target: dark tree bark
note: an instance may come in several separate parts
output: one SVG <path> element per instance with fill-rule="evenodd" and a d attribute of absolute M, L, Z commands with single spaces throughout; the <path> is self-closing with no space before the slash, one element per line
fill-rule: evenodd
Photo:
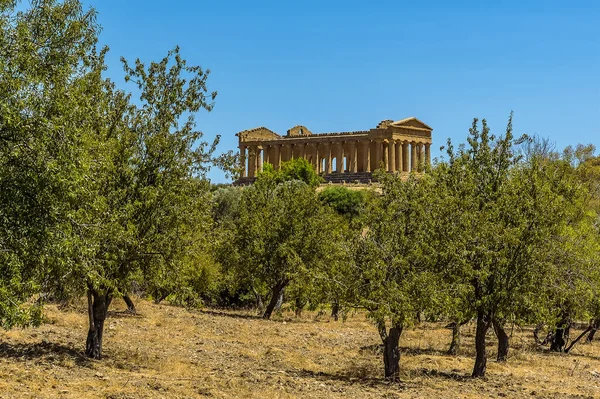
<path fill-rule="evenodd" d="M 169 296 L 169 294 L 168 292 L 164 290 L 160 290 L 157 294 L 154 299 L 154 303 L 158 305 L 159 304 Z"/>
<path fill-rule="evenodd" d="M 456 356 L 459 350 L 460 346 L 460 332 L 461 324 L 457 322 L 453 322 L 452 325 L 452 339 L 448 352 L 449 355 Z"/>
<path fill-rule="evenodd" d="M 334 321 L 338 321 L 339 317 L 339 313 L 340 309 L 339 302 L 336 301 L 332 303 L 332 306 L 331 317 L 335 318 L 334 319 Z"/>
<path fill-rule="evenodd" d="M 583 332 L 573 341 L 571 343 L 565 350 L 564 352 L 567 353 L 571 350 L 574 345 L 584 336 L 594 328 L 593 325 L 591 325 Z"/>
<path fill-rule="evenodd" d="M 127 295 L 125 295 L 124 294 L 123 299 L 127 306 L 129 312 L 136 314 L 136 308 L 134 303 L 131 298 Z"/>
<path fill-rule="evenodd" d="M 556 352 L 564 352 L 566 343 L 568 338 L 569 332 L 570 323 L 567 318 L 563 318 L 558 324 L 552 337 L 550 343 L 550 350 Z"/>
<path fill-rule="evenodd" d="M 104 323 L 111 300 L 110 292 L 105 294 L 101 294 L 90 288 L 88 290 L 88 305 L 89 327 L 86 343 L 86 356 L 95 359 L 101 359 L 102 355 L 102 344 Z"/>
<path fill-rule="evenodd" d="M 457 355 L 460 349 L 461 339 L 461 327 L 466 324 L 470 321 L 470 319 L 466 319 L 461 321 L 455 321 L 446 326 L 446 328 L 450 328 L 452 331 L 452 340 L 450 346 L 448 350 L 448 354 L 453 356 Z"/>
<path fill-rule="evenodd" d="M 400 377 L 400 370 L 399 366 L 400 356 L 399 342 L 403 329 L 402 325 L 395 325 L 390 328 L 388 333 L 384 324 L 379 324 L 379 332 L 384 345 L 384 368 L 385 378 L 392 381 L 399 381 Z"/>
<path fill-rule="evenodd" d="M 498 339 L 498 347 L 497 362 L 504 362 L 507 360 L 509 348 L 509 337 L 504 328 L 503 323 L 495 319 L 493 321 L 493 327 L 496 335 Z"/>
<path fill-rule="evenodd" d="M 491 323 L 489 315 L 483 311 L 479 310 L 477 314 L 477 319 L 475 343 L 476 349 L 476 357 L 472 377 L 484 377 L 485 375 L 487 362 L 486 345 L 485 339 Z"/>
<path fill-rule="evenodd" d="M 596 332 L 600 327 L 600 319 L 598 318 L 596 319 L 594 319 L 592 323 L 593 328 L 591 330 L 586 340 L 587 343 L 591 343 L 593 340 Z"/>
<path fill-rule="evenodd" d="M 283 283 L 278 283 L 273 287 L 272 291 L 272 295 L 270 301 L 265 310 L 263 316 L 264 319 L 270 319 L 271 315 L 276 308 L 278 304 L 283 299 L 282 297 L 283 291 L 287 283 L 281 282 Z M 281 306 L 281 304 L 278 305 Z"/>

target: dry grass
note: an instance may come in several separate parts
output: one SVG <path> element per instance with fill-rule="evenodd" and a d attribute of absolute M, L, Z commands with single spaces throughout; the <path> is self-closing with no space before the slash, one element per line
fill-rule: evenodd
<path fill-rule="evenodd" d="M 600 342 L 590 345 L 580 345 L 569 355 L 547 353 L 532 346 L 531 330 L 514 330 L 509 363 L 499 364 L 494 361 L 494 337 L 490 335 L 490 358 L 487 378 L 479 381 L 468 378 L 473 362 L 473 326 L 465 326 L 463 337 L 463 350 L 457 358 L 445 355 L 451 333 L 438 324 L 424 324 L 405 333 L 402 338 L 402 383 L 390 384 L 383 380 L 380 342 L 375 330 L 361 315 L 354 315 L 345 322 L 334 322 L 323 316 L 318 321 L 312 313 L 298 320 L 287 314 L 272 321 L 263 321 L 251 313 L 210 310 L 190 312 L 184 309 L 137 300 L 138 316 L 127 315 L 119 302 L 107 321 L 104 360 L 88 361 L 82 354 L 86 331 L 86 315 L 83 306 L 63 312 L 49 305 L 47 312 L 49 323 L 37 329 L 14 330 L 0 333 L 0 398 L 7 398 L 251 398 L 487 398 L 496 397 L 587 398 L 600 397 Z"/>

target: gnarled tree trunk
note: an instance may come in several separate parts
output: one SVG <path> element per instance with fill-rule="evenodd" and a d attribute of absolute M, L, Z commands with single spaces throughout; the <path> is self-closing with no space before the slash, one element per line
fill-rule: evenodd
<path fill-rule="evenodd" d="M 338 321 L 339 317 L 339 313 L 340 309 L 339 302 L 336 301 L 332 303 L 332 306 L 331 317 L 335 318 L 334 319 L 334 321 Z"/>
<path fill-rule="evenodd" d="M 399 381 L 400 373 L 399 363 L 400 359 L 400 355 L 399 342 L 403 329 L 402 325 L 393 325 L 389 330 L 389 332 L 386 331 L 385 323 L 382 323 L 378 326 L 380 335 L 384 345 L 384 352 L 383 354 L 385 378 L 394 381 Z"/>
<path fill-rule="evenodd" d="M 282 294 L 284 289 L 288 282 L 282 282 L 275 285 L 272 290 L 272 295 L 270 301 L 265 310 L 263 317 L 265 319 L 270 319 L 273 312 L 279 305 L 280 308 L 283 298 Z"/>
<path fill-rule="evenodd" d="M 477 314 L 477 320 L 475 341 L 476 353 L 476 357 L 472 377 L 484 377 L 485 375 L 487 362 L 486 345 L 485 339 L 491 323 L 490 315 L 480 310 Z"/>
<path fill-rule="evenodd" d="M 85 355 L 94 359 L 101 359 L 102 355 L 102 344 L 104 323 L 111 300 L 110 292 L 102 294 L 91 288 L 88 288 L 88 305 L 89 327 L 86 343 L 86 348 Z"/>
<path fill-rule="evenodd" d="M 125 295 L 124 294 L 123 299 L 127 306 L 129 312 L 134 313 L 135 315 L 136 311 L 135 305 L 131 298 L 127 295 Z"/>
<path fill-rule="evenodd" d="M 550 342 L 550 350 L 556 352 L 564 352 L 566 344 L 569 334 L 570 327 L 570 323 L 569 318 L 565 317 L 558 323 Z"/>
<path fill-rule="evenodd" d="M 509 337 L 506 332 L 503 325 L 504 323 L 495 319 L 493 321 L 493 327 L 496 335 L 498 339 L 498 348 L 497 361 L 501 362 L 505 362 L 507 360 L 509 348 Z"/>
<path fill-rule="evenodd" d="M 591 343 L 593 340 L 596 332 L 600 327 L 600 320 L 599 318 L 595 318 L 592 323 L 592 327 L 593 327 L 590 332 L 586 339 L 587 344 L 588 343 Z"/>
<path fill-rule="evenodd" d="M 593 325 L 589 325 L 591 326 L 588 326 L 586 330 L 585 330 L 574 340 L 571 343 L 564 351 L 566 353 L 568 353 L 577 342 L 584 336 L 589 332 L 593 330 Z"/>

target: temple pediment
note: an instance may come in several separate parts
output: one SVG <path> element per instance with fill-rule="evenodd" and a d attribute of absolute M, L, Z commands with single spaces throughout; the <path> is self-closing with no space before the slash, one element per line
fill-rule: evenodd
<path fill-rule="evenodd" d="M 421 129 L 430 131 L 433 130 L 432 128 L 423 122 L 418 119 L 414 117 L 409 117 L 411 118 L 407 118 L 397 121 L 396 121 L 390 124 L 391 126 L 400 127 L 405 127 Z"/>
<path fill-rule="evenodd" d="M 312 135 L 312 133 L 309 129 L 302 125 L 297 125 L 287 131 L 287 136 L 291 137 L 295 137 L 306 136 Z"/>
<path fill-rule="evenodd" d="M 281 136 L 269 129 L 263 126 L 264 127 L 259 127 L 252 129 L 242 131 L 236 134 L 239 138 L 240 142 L 249 141 L 273 140 L 281 138 Z"/>

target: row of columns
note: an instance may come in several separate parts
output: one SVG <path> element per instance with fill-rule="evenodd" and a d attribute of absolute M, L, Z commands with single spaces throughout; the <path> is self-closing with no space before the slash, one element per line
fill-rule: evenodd
<path fill-rule="evenodd" d="M 383 165 L 384 170 L 391 172 L 399 172 L 422 171 L 425 164 L 430 165 L 430 143 L 411 142 L 404 140 L 395 140 L 390 139 L 379 141 L 375 140 L 341 141 L 310 143 L 297 143 L 254 145 L 246 146 L 240 144 L 240 160 L 244 168 L 242 177 L 255 177 L 262 169 L 263 161 L 274 165 L 277 170 L 282 162 L 295 158 L 304 158 L 311 162 L 317 173 L 346 173 L 371 172 Z M 335 158 L 335 167 L 332 165 Z"/>

